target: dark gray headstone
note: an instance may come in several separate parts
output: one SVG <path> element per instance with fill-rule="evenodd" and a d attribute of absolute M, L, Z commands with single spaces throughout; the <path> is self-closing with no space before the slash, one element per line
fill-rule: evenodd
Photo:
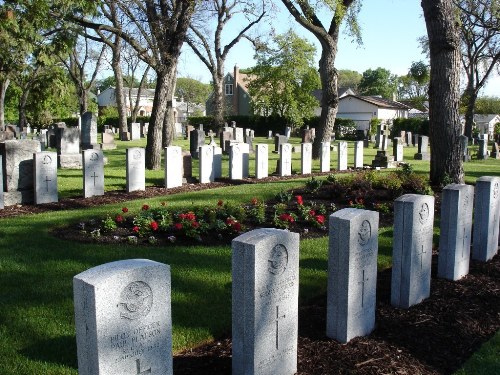
<path fill-rule="evenodd" d="M 203 130 L 195 130 L 197 129 L 190 131 L 190 149 L 191 155 L 194 159 L 198 159 L 198 152 L 200 147 L 204 145 L 205 145 L 205 134 Z"/>
<path fill-rule="evenodd" d="M 81 141 L 83 149 L 89 149 L 97 147 L 97 118 L 95 114 L 91 112 L 87 112 L 82 115 L 81 134 Z"/>

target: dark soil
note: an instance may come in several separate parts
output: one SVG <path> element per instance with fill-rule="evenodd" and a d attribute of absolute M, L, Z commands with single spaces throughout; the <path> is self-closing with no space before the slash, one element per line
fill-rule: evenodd
<path fill-rule="evenodd" d="M 393 308 L 390 304 L 391 269 L 378 273 L 377 294 L 376 328 L 369 336 L 353 339 L 347 344 L 341 344 L 325 337 L 326 317 L 326 295 L 299 307 L 298 374 L 452 374 L 485 342 L 491 338 L 500 328 L 500 255 L 486 263 L 471 261 L 470 273 L 460 281 L 454 282 L 436 278 L 437 254 L 433 256 L 433 269 L 430 298 L 407 310 Z M 127 193 L 123 191 L 106 192 L 104 196 L 84 199 L 80 197 L 64 199 L 57 203 L 37 206 L 28 205 L 8 207 L 0 211 L 0 218 L 56 210 L 67 210 L 177 193 L 230 185 L 235 182 L 222 181 L 211 184 L 188 184 L 176 189 L 149 187 L 143 192 Z M 174 373 L 179 374 L 231 374 L 231 337 L 221 337 L 217 341 L 174 355 Z M 381 215 L 381 226 L 391 223 L 390 215 Z M 337 208 L 343 208 L 351 197 L 344 197 L 338 201 Z M 304 200 L 312 199 L 305 190 L 294 192 L 304 195 Z M 331 194 L 323 190 L 315 199 L 320 199 L 322 193 L 331 200 Z M 250 180 L 239 183 L 254 183 Z M 386 197 L 376 197 L 381 200 Z"/>

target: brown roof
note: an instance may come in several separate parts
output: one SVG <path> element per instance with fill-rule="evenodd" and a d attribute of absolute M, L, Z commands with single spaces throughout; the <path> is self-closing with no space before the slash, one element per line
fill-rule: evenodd
<path fill-rule="evenodd" d="M 352 95 L 348 95 L 340 99 L 344 99 L 349 97 L 353 97 L 358 99 L 369 103 L 381 108 L 398 109 L 405 110 L 409 110 L 411 107 L 399 102 L 387 99 L 377 96 L 364 96 Z"/>

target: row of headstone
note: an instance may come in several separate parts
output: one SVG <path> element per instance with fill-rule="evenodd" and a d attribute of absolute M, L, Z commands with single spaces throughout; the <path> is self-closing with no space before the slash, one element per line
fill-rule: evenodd
<path fill-rule="evenodd" d="M 95 267 L 75 276 L 73 282 L 79 374 L 123 374 L 172 373 L 172 331 L 170 266 L 149 260 L 135 259 L 114 262 Z M 294 374 L 297 370 L 299 260 L 299 234 L 284 230 L 265 228 L 244 233 L 232 241 L 232 374 Z M 347 208 L 331 214 L 329 221 L 329 234 L 326 335 L 344 344 L 355 337 L 369 335 L 375 326 L 379 213 L 370 210 Z M 432 196 L 409 194 L 397 199 L 394 204 L 393 262 L 391 284 L 391 303 L 394 307 L 407 309 L 430 296 L 434 200 Z M 468 274 L 474 190 L 473 186 L 452 184 L 443 190 L 438 267 L 438 277 L 456 280 Z M 474 239 L 472 258 L 484 261 L 491 259 L 498 249 L 499 177 L 481 177 L 476 184 Z"/>

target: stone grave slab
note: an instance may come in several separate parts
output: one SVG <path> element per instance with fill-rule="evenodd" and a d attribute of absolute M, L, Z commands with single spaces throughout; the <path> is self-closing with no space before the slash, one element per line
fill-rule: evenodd
<path fill-rule="evenodd" d="M 139 191 L 145 191 L 145 149 L 137 147 L 126 148 L 126 192 Z"/>
<path fill-rule="evenodd" d="M 354 145 L 354 168 L 363 168 L 364 162 L 364 141 L 356 141 Z"/>
<path fill-rule="evenodd" d="M 341 141 L 339 142 L 338 143 L 338 152 L 337 169 L 340 171 L 347 170 L 347 169 L 348 145 L 346 141 Z"/>
<path fill-rule="evenodd" d="M 222 148 L 217 146 L 213 146 L 213 167 L 214 179 L 218 179 L 222 177 Z"/>
<path fill-rule="evenodd" d="M 292 174 L 292 148 L 291 144 L 287 143 L 280 145 L 279 171 L 279 175 L 280 177 L 289 176 Z"/>
<path fill-rule="evenodd" d="M 198 152 L 199 156 L 199 183 L 209 183 L 214 181 L 213 161 L 214 163 L 213 147 L 209 145 L 205 145 L 200 147 Z"/>
<path fill-rule="evenodd" d="M 58 202 L 57 164 L 57 153 L 53 152 L 43 151 L 45 152 L 33 153 L 34 167 L 34 192 L 35 190 L 34 199 L 34 204 L 40 204 Z"/>
<path fill-rule="evenodd" d="M 139 140 L 141 137 L 141 124 L 139 123 L 131 123 L 130 126 L 130 138 L 133 142 L 135 140 Z"/>
<path fill-rule="evenodd" d="M 177 146 L 170 146 L 165 148 L 165 188 L 172 188 L 182 186 L 183 176 L 183 170 L 185 174 L 187 169 L 185 165 L 183 168 L 183 155 L 181 147 Z M 189 170 L 190 173 L 190 167 Z"/>
<path fill-rule="evenodd" d="M 301 174 L 310 174 L 312 171 L 312 143 L 302 143 L 301 146 Z"/>
<path fill-rule="evenodd" d="M 104 156 L 101 150 L 89 150 L 82 151 L 83 157 L 83 194 L 84 198 L 104 195 Z"/>
<path fill-rule="evenodd" d="M 330 142 L 323 142 L 321 143 L 320 164 L 320 172 L 329 172 L 330 170 L 331 151 L 330 150 Z"/>
<path fill-rule="evenodd" d="M 82 115 L 81 122 L 81 139 L 82 149 L 90 149 L 99 148 L 99 145 L 97 143 L 97 117 L 94 113 L 90 112 L 86 112 Z"/>
<path fill-rule="evenodd" d="M 260 179 L 268 177 L 268 144 L 256 144 L 255 166 L 256 176 L 257 179 Z"/>

